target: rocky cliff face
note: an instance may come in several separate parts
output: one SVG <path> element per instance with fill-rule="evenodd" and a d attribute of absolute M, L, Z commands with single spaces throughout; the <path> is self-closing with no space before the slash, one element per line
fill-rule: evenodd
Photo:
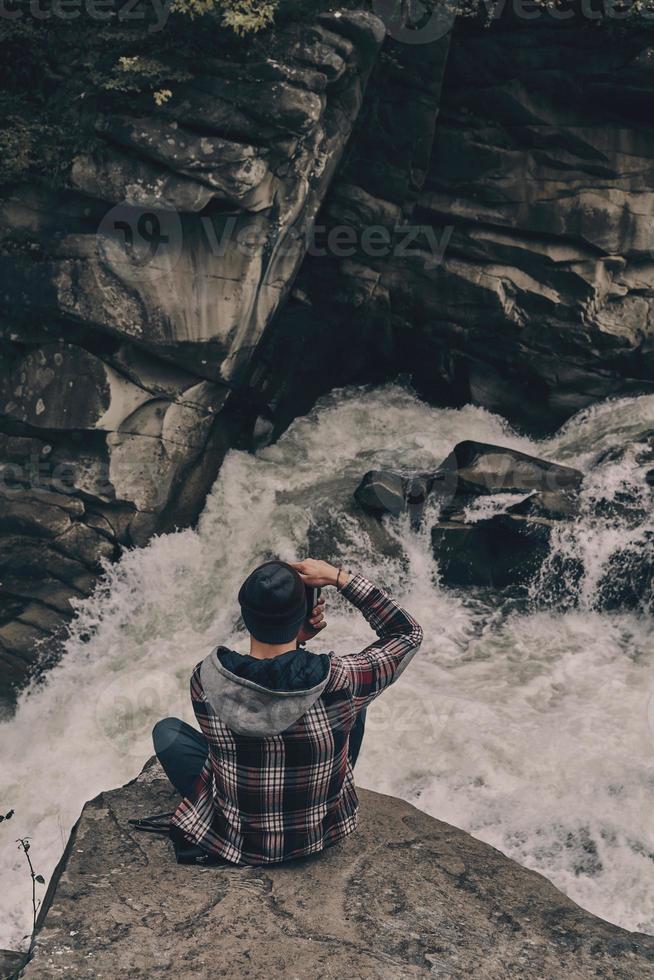
<path fill-rule="evenodd" d="M 160 973 L 177 977 L 265 977 L 365 978 L 430 977 L 539 980 L 593 979 L 637 980 L 651 976 L 654 939 L 619 929 L 583 911 L 540 875 L 522 868 L 491 847 L 397 799 L 362 790 L 360 828 L 350 838 L 316 858 L 273 867 L 256 868 L 177 866 L 166 839 L 130 831 L 127 819 L 171 809 L 176 799 L 160 768 L 154 766 L 125 788 L 102 794 L 86 805 L 47 897 L 45 923 L 39 935 L 35 959 L 24 972 L 25 980 L 73 976 L 78 980 L 105 977 L 149 978 Z"/>
<path fill-rule="evenodd" d="M 417 324 L 412 332 L 419 350 L 436 352 L 449 347 L 453 376 L 462 375 L 470 399 L 533 427 L 555 427 L 580 408 L 608 395 L 652 388 L 654 373 L 652 213 L 654 205 L 651 174 L 654 145 L 642 129 L 652 83 L 651 32 L 596 30 L 586 22 L 572 31 L 541 18 L 532 25 L 511 23 L 482 37 L 476 31 L 462 32 L 452 44 L 441 116 L 420 211 L 432 222 L 452 224 L 453 231 L 444 263 L 419 292 Z M 423 373 L 425 390 L 435 390 L 433 377 Z"/>
<path fill-rule="evenodd" d="M 518 22 L 509 13 L 489 29 L 465 21 L 427 45 L 384 38 L 384 24 L 364 10 L 345 10 L 282 26 L 268 58 L 204 61 L 158 108 L 135 99 L 130 113 L 97 114 L 95 149 L 74 159 L 66 189 L 12 186 L 0 201 L 0 456 L 3 494 L 0 503 L 0 664 L 5 682 L 21 679 L 42 644 L 122 546 L 144 543 L 152 533 L 194 521 L 228 447 L 268 441 L 333 385 L 381 380 L 407 371 L 422 394 L 441 404 L 481 404 L 530 429 L 552 429 L 578 409 L 608 395 L 654 389 L 652 216 L 654 140 L 646 123 L 653 90 L 653 31 L 555 20 L 546 13 Z"/>
<path fill-rule="evenodd" d="M 320 15 L 314 23 L 287 26 L 276 40 L 285 57 L 235 64 L 212 59 L 158 109 L 95 120 L 100 141 L 91 154 L 74 159 L 66 191 L 55 192 L 12 187 L 0 203 L 1 336 L 0 401 L 0 534 L 0 664 L 4 683 L 20 679 L 53 628 L 70 615 L 75 600 L 88 593 L 104 561 L 115 558 L 121 546 L 144 543 L 152 533 L 194 520 L 229 445 L 248 438 L 259 412 L 256 394 L 247 388 L 252 357 L 271 318 L 288 291 L 307 246 L 307 236 L 358 115 L 366 82 L 385 32 L 379 20 L 363 11 Z"/>
<path fill-rule="evenodd" d="M 407 115 L 392 112 L 374 87 L 369 88 L 370 109 L 382 107 L 381 126 L 391 116 L 403 130 L 391 159 L 373 155 L 374 137 L 356 144 L 348 164 L 328 198 L 322 213 L 334 227 L 346 214 L 358 229 L 357 247 L 340 260 L 306 259 L 297 290 L 334 332 L 340 322 L 370 321 L 396 370 L 407 370 L 422 393 L 441 404 L 481 404 L 536 432 L 555 428 L 578 409 L 606 396 L 654 389 L 654 346 L 652 322 L 653 252 L 652 139 L 647 122 L 652 84 L 652 30 L 603 27 L 582 19 L 577 23 L 555 21 L 543 11 L 534 19 L 518 20 L 508 14 L 488 29 L 460 21 L 448 47 L 403 45 L 405 84 L 415 70 L 415 88 Z M 388 229 L 407 224 L 412 241 L 396 232 L 390 254 L 376 243 L 362 249 L 360 236 L 371 221 Z M 405 153 L 413 122 L 423 137 L 410 164 Z M 422 113 L 432 119 L 434 103 L 440 108 L 432 146 Z M 423 59 L 430 49 L 448 58 L 427 70 Z M 411 187 L 401 179 L 403 162 L 414 179 Z M 437 95 L 443 66 L 442 99 Z"/>

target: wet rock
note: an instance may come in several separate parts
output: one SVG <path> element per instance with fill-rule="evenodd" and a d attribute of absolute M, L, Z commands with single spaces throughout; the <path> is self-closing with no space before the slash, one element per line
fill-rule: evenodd
<path fill-rule="evenodd" d="M 201 136 L 175 123 L 165 122 L 145 117 L 140 119 L 116 118 L 105 121 L 98 126 L 99 131 L 123 146 L 132 149 L 175 172 L 194 179 L 212 189 L 212 198 L 256 211 L 272 205 L 279 183 L 271 174 L 267 159 L 268 153 L 255 147 L 216 137 Z"/>
<path fill-rule="evenodd" d="M 102 360 L 82 348 L 67 344 L 52 344 L 34 350 L 18 361 L 1 390 L 3 402 L 0 408 L 5 417 L 40 428 L 73 430 L 80 429 L 113 429 L 141 404 L 149 398 L 149 393 L 136 386 L 120 375 Z"/>
<path fill-rule="evenodd" d="M 391 530 L 376 517 L 356 507 L 352 507 L 351 515 L 353 519 L 370 541 L 370 546 L 374 552 L 400 562 L 405 560 L 401 540 L 392 534 Z M 342 536 L 343 527 L 338 518 L 343 515 L 336 515 L 332 512 L 326 511 L 317 516 L 308 529 L 306 554 L 328 554 L 333 553 L 334 542 Z"/>
<path fill-rule="evenodd" d="M 511 449 L 473 441 L 460 442 L 439 467 L 436 475 L 438 484 L 444 486 L 448 496 L 462 496 L 506 492 L 521 493 L 535 490 L 556 493 L 560 491 L 579 489 L 583 476 L 581 471 L 554 463 Z"/>
<path fill-rule="evenodd" d="M 473 523 L 466 522 L 463 517 L 439 522 L 432 530 L 432 545 L 442 579 L 446 584 L 454 586 L 484 586 L 494 588 L 527 585 L 548 555 L 553 522 L 545 518 L 536 517 L 530 518 L 509 514 L 501 514 Z"/>
<path fill-rule="evenodd" d="M 388 514 L 395 516 L 406 510 L 407 504 L 406 492 L 407 488 L 407 479 L 393 472 L 376 470 L 366 473 L 354 494 L 357 502 L 366 512 L 376 516 L 382 516 Z"/>
<path fill-rule="evenodd" d="M 59 642 L 48 643 L 48 635 L 64 636 L 63 627 L 73 612 L 70 600 L 87 596 L 106 563 L 117 558 L 121 544 L 143 544 L 156 529 L 158 520 L 174 496 L 177 482 L 202 452 L 228 395 L 228 390 L 174 369 L 164 370 L 157 381 L 157 363 L 130 356 L 122 347 L 115 363 L 129 365 L 130 377 L 103 359 L 74 344 L 45 344 L 17 360 L 3 382 L 0 400 L 6 422 L 41 436 L 5 436 L 0 499 L 1 570 L 0 595 L 8 599 L 0 626 L 3 689 L 13 686 L 59 648 Z"/>
<path fill-rule="evenodd" d="M 579 513 L 579 489 L 584 475 L 578 470 L 510 449 L 472 441 L 459 443 L 437 470 L 434 489 L 443 495 L 441 519 L 432 530 L 432 545 L 443 581 L 452 586 L 528 587 L 549 555 L 552 532 L 563 523 L 573 521 Z M 526 496 L 512 504 L 505 504 L 503 512 L 478 521 L 464 514 L 461 505 L 478 497 L 507 493 Z"/>
<path fill-rule="evenodd" d="M 547 490 L 534 493 L 519 502 L 508 507 L 506 512 L 510 514 L 550 518 L 556 520 L 574 519 L 578 515 L 580 506 L 578 494 L 569 489 L 565 490 Z"/>
<path fill-rule="evenodd" d="M 362 509 L 373 516 L 398 515 L 408 510 L 419 524 L 424 507 L 431 494 L 439 502 L 442 511 L 458 511 L 463 499 L 500 493 L 524 494 L 535 490 L 528 502 L 518 503 L 510 508 L 510 512 L 550 517 L 572 517 L 576 511 L 577 494 L 583 475 L 580 471 L 504 447 L 472 441 L 466 441 L 458 444 L 434 472 L 407 476 L 389 471 L 371 471 L 365 475 L 355 492 L 355 498 Z"/>
<path fill-rule="evenodd" d="M 0 976 L 5 977 L 9 977 L 16 973 L 25 961 L 25 955 L 14 951 L 0 949 Z"/>
<path fill-rule="evenodd" d="M 2 506 L 0 510 L 0 532 L 14 532 L 31 534 L 37 537 L 53 538 L 65 534 L 73 525 L 74 520 L 84 514 L 84 504 L 79 500 L 44 490 L 18 488 L 12 492 L 5 488 L 2 498 Z"/>
<path fill-rule="evenodd" d="M 624 931 L 582 910 L 540 875 L 524 869 L 493 848 L 395 798 L 360 789 L 361 812 L 358 830 L 343 842 L 311 859 L 258 868 L 176 866 L 170 845 L 163 838 L 131 831 L 127 819 L 173 809 L 177 798 L 157 766 L 150 766 L 131 784 L 99 796 L 86 805 L 45 899 L 35 958 L 25 970 L 25 980 L 127 976 L 139 980 L 158 974 L 204 978 L 236 976 L 387 977 L 482 976 L 487 980 L 503 980 L 512 973 L 526 980 L 561 980 L 562 976 L 588 980 L 643 980 L 650 977 L 654 946 L 652 937 Z M 220 935 L 219 955 L 207 935 Z"/>
<path fill-rule="evenodd" d="M 610 610 L 621 609 L 638 609 L 651 615 L 654 610 L 654 535 L 650 529 L 644 533 L 641 541 L 617 549 L 609 558 L 604 567 L 602 575 L 598 583 L 594 600 L 597 608 Z"/>
<path fill-rule="evenodd" d="M 389 471 L 371 471 L 364 476 L 354 495 L 370 526 L 384 517 L 408 513 L 413 528 L 419 527 L 423 519 L 425 506 L 431 498 L 440 508 L 440 519 L 432 530 L 432 545 L 443 581 L 452 586 L 483 586 L 495 588 L 527 585 L 549 554 L 551 531 L 562 521 L 574 520 L 579 510 L 578 490 L 582 480 L 582 472 L 504 447 L 470 441 L 458 444 L 435 472 L 407 476 Z M 466 517 L 462 507 L 476 498 L 500 493 L 521 496 L 515 504 L 505 504 L 503 513 L 481 520 Z M 382 539 L 379 549 L 383 554 L 388 551 Z"/>
<path fill-rule="evenodd" d="M 368 533 L 377 539 L 384 535 L 379 526 L 379 519 L 386 515 L 397 516 L 402 513 L 409 512 L 411 525 L 415 529 L 419 528 L 427 501 L 434 484 L 434 477 L 427 474 L 408 477 L 388 471 L 370 471 L 364 477 L 354 494 L 355 500 L 364 514 L 357 513 L 360 521 L 367 517 L 366 525 Z M 384 553 L 389 553 L 388 547 L 384 547 Z"/>
<path fill-rule="evenodd" d="M 29 606 L 24 608 L 28 617 L 25 621 L 19 616 L 12 616 L 12 621 L 0 624 L 0 664 L 3 680 L 3 697 L 11 692 L 14 687 L 24 682 L 26 678 L 34 676 L 38 672 L 37 665 L 42 665 L 44 669 L 56 662 L 61 653 L 61 644 L 65 635 L 65 622 L 61 616 L 52 615 L 40 607 Z M 30 617 L 35 608 L 40 621 L 36 624 Z M 43 615 L 47 615 L 49 619 L 46 627 Z"/>

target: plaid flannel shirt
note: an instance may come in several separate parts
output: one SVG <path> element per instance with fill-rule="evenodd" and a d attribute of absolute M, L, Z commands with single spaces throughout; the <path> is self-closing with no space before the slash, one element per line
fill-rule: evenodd
<path fill-rule="evenodd" d="M 237 864 L 269 864 L 318 852 L 344 838 L 356 828 L 358 804 L 348 752 L 349 736 L 359 710 L 372 702 L 402 671 L 422 642 L 422 627 L 385 592 L 360 575 L 354 575 L 341 593 L 361 611 L 379 638 L 359 653 L 339 656 L 331 652 L 329 677 L 323 692 L 307 712 L 281 734 L 260 738 L 233 733 L 216 715 L 204 694 L 198 664 L 191 677 L 191 697 L 196 717 L 209 746 L 209 756 L 191 797 L 183 799 L 171 821 L 187 838 L 210 853 Z"/>

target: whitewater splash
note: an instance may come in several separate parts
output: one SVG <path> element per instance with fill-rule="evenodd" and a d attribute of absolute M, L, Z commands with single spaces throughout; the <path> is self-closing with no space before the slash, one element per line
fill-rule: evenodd
<path fill-rule="evenodd" d="M 589 504 L 598 494 L 619 495 L 626 486 L 643 486 L 634 454 L 610 458 L 654 425 L 654 396 L 621 400 L 580 413 L 556 437 L 539 443 L 516 435 L 503 420 L 479 408 L 455 410 L 429 408 L 399 386 L 332 393 L 308 416 L 298 420 L 276 445 L 252 455 L 230 452 L 212 491 L 197 530 L 164 535 L 144 549 L 128 552 L 92 597 L 82 604 L 63 662 L 21 698 L 15 718 L 2 723 L 2 807 L 16 809 L 12 822 L 0 825 L 0 946 L 15 947 L 29 927 L 29 879 L 13 842 L 18 835 L 30 835 L 37 870 L 49 878 L 84 802 L 99 792 L 133 778 L 151 752 L 150 729 L 159 716 L 175 714 L 192 721 L 187 683 L 192 668 L 218 641 L 245 650 L 245 635 L 239 631 L 235 595 L 246 571 L 271 555 L 290 559 L 306 554 L 308 541 L 325 556 L 388 586 L 417 618 L 426 632 L 422 651 L 398 684 L 370 709 L 356 780 L 363 786 L 400 796 L 432 814 L 471 832 L 527 866 L 543 873 L 581 905 L 623 927 L 654 932 L 654 833 L 650 815 L 654 773 L 650 763 L 654 746 L 651 619 L 644 612 L 599 612 L 593 598 L 604 567 L 627 531 L 643 535 L 651 523 L 622 527 L 617 517 L 600 522 Z M 573 608 L 502 602 L 482 591 L 444 589 L 430 550 L 428 519 L 422 532 L 412 532 L 404 520 L 388 525 L 397 545 L 396 557 L 379 557 L 351 508 L 351 495 L 363 473 L 372 468 L 433 469 L 463 438 L 498 443 L 584 469 L 588 473 L 580 522 L 555 546 L 583 560 L 584 575 L 575 582 L 578 602 Z M 320 642 L 336 649 L 352 650 L 367 644 L 370 634 L 363 621 L 340 597 L 328 592 L 329 627 Z"/>

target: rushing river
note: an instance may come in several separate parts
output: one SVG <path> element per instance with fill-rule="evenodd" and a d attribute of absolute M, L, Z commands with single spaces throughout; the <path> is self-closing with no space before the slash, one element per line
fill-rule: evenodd
<path fill-rule="evenodd" d="M 369 711 L 367 732 L 356 775 L 361 785 L 405 798 L 427 812 L 463 828 L 544 875 L 585 908 L 627 928 L 654 932 L 654 822 L 652 818 L 654 726 L 654 645 L 651 616 L 639 611 L 598 612 L 595 594 L 610 556 L 628 538 L 644 547 L 652 535 L 651 498 L 636 451 L 620 451 L 654 426 L 654 395 L 604 403 L 575 417 L 552 439 L 536 442 L 515 434 L 502 419 L 476 407 L 453 410 L 431 408 L 400 387 L 335 392 L 306 417 L 297 420 L 277 444 L 256 454 L 229 453 L 197 529 L 167 535 L 125 555 L 93 597 L 83 603 L 64 658 L 43 684 L 22 695 L 15 716 L 1 724 L 2 809 L 15 808 L 14 820 L 0 825 L 0 946 L 15 947 L 29 926 L 31 883 L 13 838 L 30 834 L 35 869 L 49 878 L 84 801 L 135 776 L 151 751 L 150 728 L 158 717 L 174 713 L 191 720 L 187 683 L 192 668 L 218 641 L 246 649 L 238 624 L 237 589 L 249 568 L 273 554 L 289 560 L 307 553 L 307 541 L 322 542 L 323 554 L 390 588 L 425 627 L 423 649 L 399 683 Z M 429 545 L 428 520 L 422 533 L 413 531 L 401 519 L 388 527 L 398 546 L 396 558 L 379 556 L 351 508 L 351 494 L 365 470 L 378 467 L 433 469 L 458 441 L 470 438 L 509 446 L 582 468 L 588 475 L 583 489 L 585 504 L 618 501 L 631 489 L 651 511 L 637 526 L 609 506 L 603 519 L 588 505 L 576 525 L 560 536 L 555 548 L 584 562 L 576 606 L 540 603 L 536 584 L 531 602 L 442 587 Z M 371 637 L 361 617 L 330 591 L 327 629 L 320 644 L 343 651 L 361 648 Z"/>

